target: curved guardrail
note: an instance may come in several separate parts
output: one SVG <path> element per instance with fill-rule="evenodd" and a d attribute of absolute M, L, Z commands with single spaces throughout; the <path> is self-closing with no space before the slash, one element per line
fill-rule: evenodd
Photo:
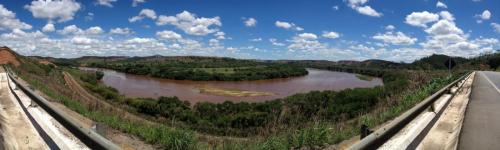
<path fill-rule="evenodd" d="M 382 145 L 394 135 L 403 128 L 417 116 L 425 110 L 444 94 L 449 92 L 451 88 L 462 80 L 467 78 L 471 73 L 467 73 L 458 79 L 449 84 L 437 92 L 427 98 L 415 106 L 396 118 L 388 124 L 372 133 L 364 138 L 354 145 L 349 148 L 355 150 L 376 149 Z"/>
<path fill-rule="evenodd" d="M 48 113 L 78 138 L 87 146 L 92 149 L 98 149 L 117 150 L 121 149 L 121 148 L 92 130 L 85 128 L 77 121 L 68 115 L 51 104 L 44 98 L 38 95 L 26 85 L 22 83 L 11 74 L 10 70 L 6 67 L 4 67 L 9 77 L 16 85 L 20 89 L 29 97 L 45 110 Z"/>

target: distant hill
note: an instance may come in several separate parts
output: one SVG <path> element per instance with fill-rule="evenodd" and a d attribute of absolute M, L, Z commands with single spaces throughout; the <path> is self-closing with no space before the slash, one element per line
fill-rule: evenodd
<path fill-rule="evenodd" d="M 433 54 L 433 55 L 426 57 L 420 59 L 410 64 L 409 67 L 411 69 L 447 69 L 446 65 L 445 67 L 445 63 L 448 59 L 452 58 L 453 62 L 454 60 L 456 64 L 459 65 L 465 64 L 468 60 L 468 59 L 461 57 L 451 57 L 446 55 L 438 54 Z"/>

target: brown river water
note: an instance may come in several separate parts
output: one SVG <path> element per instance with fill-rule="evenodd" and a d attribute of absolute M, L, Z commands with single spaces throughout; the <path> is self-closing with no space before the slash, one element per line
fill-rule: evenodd
<path fill-rule="evenodd" d="M 205 101 L 219 103 L 226 101 L 241 102 L 239 101 L 254 102 L 259 102 L 281 98 L 298 93 L 305 93 L 311 91 L 336 90 L 337 91 L 349 88 L 364 87 L 371 87 L 383 85 L 381 78 L 374 78 L 370 81 L 361 80 L 357 78 L 355 74 L 348 73 L 314 69 L 307 69 L 309 74 L 304 76 L 288 78 L 267 80 L 247 81 L 196 81 L 174 80 L 157 78 L 141 75 L 136 75 L 124 73 L 106 69 L 88 68 L 80 68 L 84 70 L 98 70 L 104 72 L 103 83 L 107 85 L 115 88 L 123 95 L 130 97 L 147 97 L 156 98 L 162 96 L 176 96 L 182 100 L 186 100 L 193 103 Z M 250 96 L 244 97 L 217 95 L 200 92 L 199 87 L 211 87 L 219 89 L 234 89 L 248 91 L 267 92 L 274 93 L 273 95 L 261 96 Z"/>

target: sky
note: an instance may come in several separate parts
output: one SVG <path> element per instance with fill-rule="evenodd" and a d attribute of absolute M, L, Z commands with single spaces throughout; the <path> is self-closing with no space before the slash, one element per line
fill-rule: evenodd
<path fill-rule="evenodd" d="M 85 56 L 149 56 L 153 55 L 180 56 L 190 55 L 228 57 L 251 59 L 345 60 L 356 60 L 379 59 L 408 62 L 434 54 L 444 54 L 453 56 L 470 57 L 493 52 L 500 48 L 500 1 L 496 0 L 377 0 L 226 0 L 34 0 L 0 0 L 0 45 L 4 45 L 24 55 L 31 55 L 70 58 Z"/>

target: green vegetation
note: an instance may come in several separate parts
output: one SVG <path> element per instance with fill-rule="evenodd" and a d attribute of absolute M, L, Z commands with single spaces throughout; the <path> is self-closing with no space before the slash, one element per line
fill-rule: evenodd
<path fill-rule="evenodd" d="M 239 60 L 228 58 L 195 57 L 180 57 L 176 58 L 162 57 L 154 59 L 147 57 L 145 58 L 134 58 L 115 60 L 110 60 L 106 59 L 102 60 L 80 60 L 84 66 L 111 69 L 127 73 L 142 75 L 149 75 L 155 77 L 179 80 L 215 81 L 233 81 L 256 80 L 293 77 L 294 76 L 302 76 L 308 73 L 305 68 L 266 62 L 261 62 L 246 60 Z"/>

